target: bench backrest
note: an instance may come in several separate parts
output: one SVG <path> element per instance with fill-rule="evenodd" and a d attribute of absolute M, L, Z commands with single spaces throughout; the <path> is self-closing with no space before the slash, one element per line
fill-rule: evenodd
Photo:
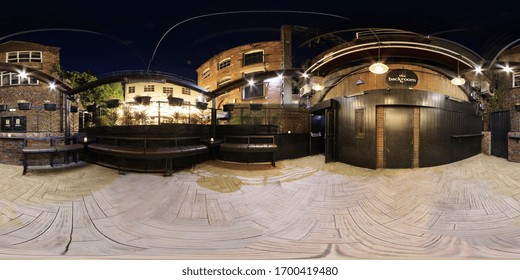
<path fill-rule="evenodd" d="M 129 137 L 107 136 L 96 136 L 96 143 L 109 144 L 118 146 L 133 147 L 174 147 L 200 144 L 200 137 Z"/>
<path fill-rule="evenodd" d="M 248 136 L 225 136 L 225 143 L 230 143 L 249 144 L 274 144 L 275 142 L 274 136 L 270 135 L 250 135 Z"/>

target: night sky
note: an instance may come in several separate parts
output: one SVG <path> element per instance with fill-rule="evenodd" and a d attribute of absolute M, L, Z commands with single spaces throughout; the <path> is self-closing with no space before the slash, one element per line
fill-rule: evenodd
<path fill-rule="evenodd" d="M 68 1 L 3 1 L 0 22 L 0 43 L 10 40 L 22 40 L 60 47 L 62 68 L 71 71 L 90 71 L 98 75 L 114 71 L 129 70 L 146 70 L 159 40 L 170 28 L 184 20 L 188 21 L 176 27 L 163 39 L 150 65 L 150 70 L 172 73 L 196 80 L 196 67 L 225 49 L 252 42 L 279 40 L 281 24 L 302 26 L 294 34 L 294 66 L 298 67 L 307 59 L 334 45 L 338 41 L 324 39 L 303 44 L 310 38 L 322 33 L 355 28 L 394 28 L 412 31 L 427 35 L 431 34 L 463 44 L 489 60 L 505 45 L 520 37 L 520 1 L 488 1 L 488 5 L 473 1 L 344 1 L 319 0 L 315 1 L 235 1 Z M 336 35 L 345 40 L 352 40 L 353 32 L 343 32 Z"/>

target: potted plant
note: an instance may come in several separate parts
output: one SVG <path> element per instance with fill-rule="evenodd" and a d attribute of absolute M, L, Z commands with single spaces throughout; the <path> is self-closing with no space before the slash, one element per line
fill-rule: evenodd
<path fill-rule="evenodd" d="M 97 106 L 94 102 L 94 104 L 87 105 L 86 107 L 88 112 L 95 112 L 97 107 Z"/>
<path fill-rule="evenodd" d="M 8 107 L 8 105 L 6 104 L 0 104 L 0 111 L 7 111 Z"/>
<path fill-rule="evenodd" d="M 31 108 L 31 102 L 30 102 L 26 100 L 18 100 L 17 103 L 20 111 L 21 110 L 30 110 Z"/>
<path fill-rule="evenodd" d="M 47 111 L 56 111 L 57 108 L 56 103 L 54 103 L 48 100 L 45 100 L 44 103 L 44 109 Z"/>
<path fill-rule="evenodd" d="M 106 101 L 106 104 L 107 108 L 115 108 L 119 107 L 120 101 L 119 99 L 110 99 Z"/>
<path fill-rule="evenodd" d="M 203 110 L 207 109 L 208 102 L 207 104 L 207 102 L 203 102 L 197 101 L 196 104 L 196 108 L 201 109 L 199 110 Z"/>
<path fill-rule="evenodd" d="M 184 101 L 182 98 L 175 97 L 171 96 L 168 96 L 168 102 L 170 106 L 182 106 L 182 105 Z"/>
<path fill-rule="evenodd" d="M 143 105 L 150 105 L 151 97 L 152 96 L 138 96 L 134 97 L 134 99 L 138 104 Z"/>
<path fill-rule="evenodd" d="M 223 107 L 223 111 L 228 112 L 233 111 L 235 106 L 235 104 L 224 104 Z"/>

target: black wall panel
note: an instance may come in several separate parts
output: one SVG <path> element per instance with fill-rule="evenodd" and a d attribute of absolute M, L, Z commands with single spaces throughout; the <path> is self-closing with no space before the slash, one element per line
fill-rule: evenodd
<path fill-rule="evenodd" d="M 338 115 L 338 139 L 337 153 L 338 161 L 366 168 L 376 168 L 376 106 L 401 106 L 420 107 L 420 166 L 431 166 L 443 164 L 463 159 L 480 153 L 481 138 L 477 135 L 482 131 L 482 119 L 476 114 L 477 108 L 475 103 L 459 102 L 448 99 L 444 94 L 413 90 L 401 89 L 393 89 L 389 90 L 381 90 L 367 91 L 364 95 L 336 98 L 339 104 Z M 355 116 L 355 109 L 365 108 L 366 133 L 364 138 L 355 138 L 354 120 Z"/>

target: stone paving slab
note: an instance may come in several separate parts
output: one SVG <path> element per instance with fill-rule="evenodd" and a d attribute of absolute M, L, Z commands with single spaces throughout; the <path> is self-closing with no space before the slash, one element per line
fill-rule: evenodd
<path fill-rule="evenodd" d="M 22 177 L 21 166 L 0 165 L 1 174 L 11 174 L 0 178 L 0 259 L 36 258 L 139 259 L 159 258 L 164 259 L 457 259 L 520 259 L 520 165 L 500 158 L 480 155 L 455 163 L 431 168 L 370 170 L 339 163 L 324 163 L 324 157 L 319 155 L 297 159 L 279 161 L 276 168 L 266 164 L 240 164 L 218 161 L 207 161 L 190 169 L 178 170 L 170 177 L 154 174 L 132 173 L 120 176 L 115 170 L 87 163 L 70 170 L 35 170 Z"/>

